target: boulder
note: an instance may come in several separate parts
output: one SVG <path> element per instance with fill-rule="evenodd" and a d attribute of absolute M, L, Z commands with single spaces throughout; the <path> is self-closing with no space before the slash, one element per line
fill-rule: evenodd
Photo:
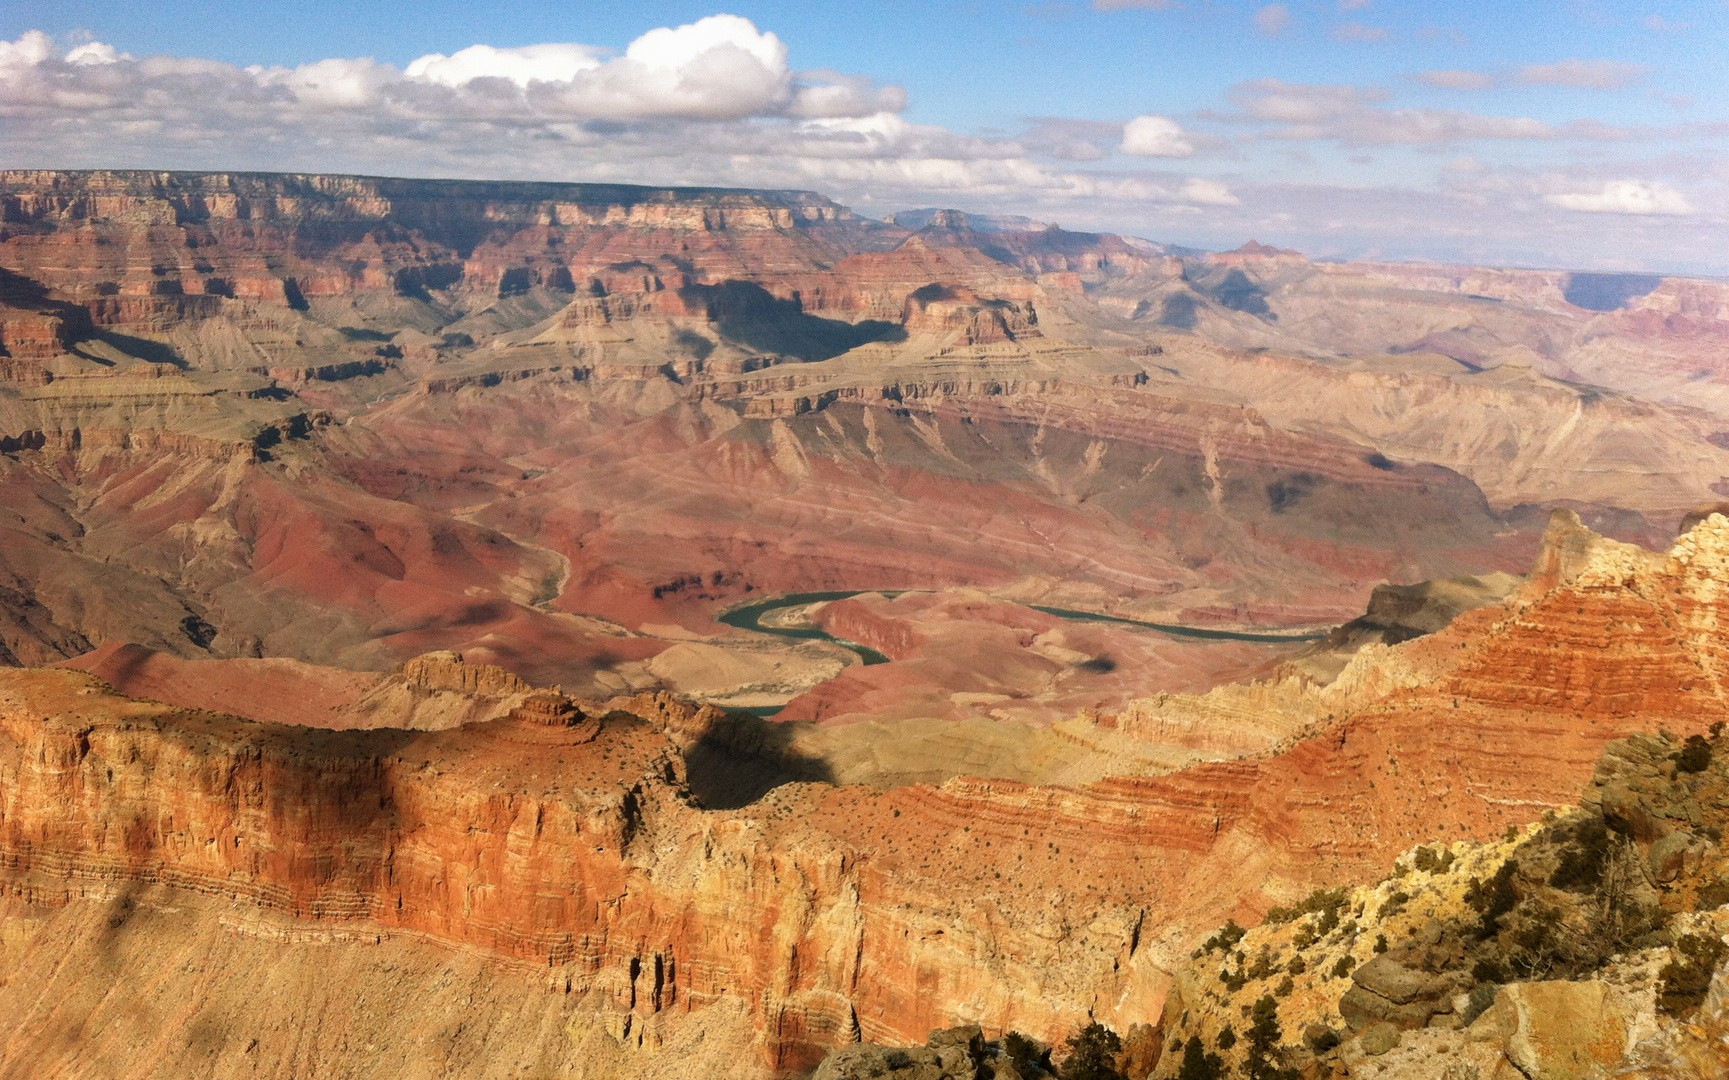
<path fill-rule="evenodd" d="M 1474 1041 L 1499 1041 L 1508 1057 L 1530 1080 L 1594 1080 L 1607 1076 L 1610 1067 L 1621 1061 L 1626 1049 L 1627 1020 L 1609 988 L 1601 982 L 1554 981 L 1508 985 L 1501 990 L 1494 1003 L 1470 1028 L 1466 1037 Z"/>
<path fill-rule="evenodd" d="M 1677 831 L 1665 835 L 1653 844 L 1648 855 L 1648 863 L 1654 877 L 1661 882 L 1671 882 L 1682 872 L 1687 855 L 1695 839 L 1690 833 Z"/>
<path fill-rule="evenodd" d="M 926 1047 L 905 1048 L 885 1047 L 868 1043 L 861 1043 L 837 1050 L 824 1059 L 813 1075 L 812 1080 L 975 1080 L 976 1068 L 959 1073 L 945 1068 L 937 1051 Z"/>
<path fill-rule="evenodd" d="M 1407 1004 L 1423 994 L 1432 978 L 1428 973 L 1410 968 L 1383 954 L 1358 967 L 1351 976 L 1354 983 L 1396 1004 Z"/>
<path fill-rule="evenodd" d="M 1354 985 L 1342 997 L 1338 1006 L 1339 1013 L 1353 1031 L 1359 1031 L 1372 1024 L 1384 1021 L 1404 1030 L 1426 1026 L 1434 1014 L 1449 1009 L 1449 1004 L 1430 997 L 1414 997 L 1406 1003 L 1396 1002 L 1360 985 Z"/>
<path fill-rule="evenodd" d="M 1364 1053 L 1371 1056 L 1378 1056 L 1386 1053 L 1398 1045 L 1400 1030 L 1387 1022 L 1380 1022 L 1369 1027 L 1358 1036 L 1358 1043 Z"/>
<path fill-rule="evenodd" d="M 933 1031 L 925 1047 L 899 1048 L 861 1042 L 838 1050 L 823 1060 L 811 1080 L 977 1080 L 982 1070 L 986 1045 L 981 1030 L 977 1025 Z M 1011 1066 L 1007 1073 L 999 1069 L 996 1075 L 1004 1080 L 1015 1073 Z"/>
<path fill-rule="evenodd" d="M 1642 843 L 1655 843 L 1671 831 L 1669 826 L 1652 815 L 1646 805 L 1646 801 L 1626 783 L 1616 781 L 1604 785 L 1597 793 L 1602 814 L 1609 827 Z"/>

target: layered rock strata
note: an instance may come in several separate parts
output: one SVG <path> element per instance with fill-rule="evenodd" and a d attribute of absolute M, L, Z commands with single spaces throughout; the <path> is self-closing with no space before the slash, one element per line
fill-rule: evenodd
<path fill-rule="evenodd" d="M 1227 1071 L 1286 1067 L 1312 1076 L 1411 1078 L 1458 1074 L 1485 1077 L 1717 1077 L 1729 1066 L 1721 1050 L 1729 985 L 1729 864 L 1718 846 L 1728 816 L 1722 739 L 1655 734 L 1610 744 L 1573 812 L 1516 829 L 1494 843 L 1452 842 L 1414 848 L 1377 885 L 1319 891 L 1298 905 L 1274 910 L 1262 927 L 1246 932 L 1233 925 L 1213 936 L 1180 974 L 1166 1003 L 1165 1054 L 1156 1075 L 1174 1077 L 1210 1058 Z M 1253 1048 L 1242 1016 L 1269 1015 L 1276 1036 Z"/>
<path fill-rule="evenodd" d="M 1572 798 L 1608 741 L 1659 724 L 1696 732 L 1723 712 L 1722 563 L 1729 555 L 1729 520 L 1711 516 L 1663 555 L 1605 541 L 1561 515 L 1532 581 L 1503 606 L 1467 613 L 1441 632 L 1398 646 L 1367 646 L 1331 686 L 1285 689 L 1299 706 L 1296 735 L 1275 753 L 1170 773 L 1058 788 L 969 779 L 889 790 L 789 784 L 739 811 L 703 811 L 687 800 L 678 745 L 701 745 L 720 721 L 658 698 L 588 704 L 532 695 L 509 715 L 442 731 L 326 731 L 261 724 L 117 698 L 81 672 L 18 672 L 5 678 L 0 842 L 10 871 L 98 883 L 157 882 L 319 921 L 412 932 L 544 966 L 606 1017 L 618 1040 L 647 1048 L 688 1018 L 733 1001 L 728 1039 L 756 1044 L 762 1069 L 808 1066 L 849 1038 L 899 1045 L 960 1021 L 1023 1030 L 1055 1042 L 1093 1013 L 1121 1028 L 1158 1017 L 1169 978 L 1204 931 L 1232 912 L 1245 921 L 1314 887 L 1379 872 L 1412 843 L 1442 834 L 1480 840 Z M 444 658 L 410 681 L 517 694 L 506 673 L 464 675 Z"/>

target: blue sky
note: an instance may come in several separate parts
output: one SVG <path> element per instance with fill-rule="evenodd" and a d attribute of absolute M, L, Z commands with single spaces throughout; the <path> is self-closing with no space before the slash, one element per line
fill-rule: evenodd
<path fill-rule="evenodd" d="M 1208 246 L 1233 246 L 1252 236 L 1319 254 L 1729 274 L 1729 5 L 1715 0 L 1680 3 L 1543 2 L 1394 4 L 1384 0 L 1236 4 L 1166 0 L 1018 3 L 953 2 L 572 4 L 179 2 L 168 20 L 160 8 L 100 0 L 15 0 L 1 12 L 0 161 L 9 166 L 251 168 L 812 187 L 875 215 L 913 206 L 954 205 Z M 495 49 L 432 64 L 477 44 Z"/>

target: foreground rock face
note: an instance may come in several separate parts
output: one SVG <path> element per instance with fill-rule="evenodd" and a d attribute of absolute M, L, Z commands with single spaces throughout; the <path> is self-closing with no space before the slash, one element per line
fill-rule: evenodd
<path fill-rule="evenodd" d="M 116 697 L 89 674 L 22 670 L 0 679 L 0 855 L 8 873 L 113 898 L 136 886 L 163 887 L 302 920 L 305 926 L 481 950 L 504 967 L 521 962 L 582 1001 L 617 1047 L 651 1053 L 706 1031 L 766 1071 L 810 1066 L 851 1039 L 901 1046 L 958 1023 L 1020 1029 L 1055 1044 L 1094 1014 L 1122 1031 L 1160 1016 L 1170 979 L 1198 939 L 1227 914 L 1246 920 L 1318 886 L 1382 872 L 1398 853 L 1438 831 L 1484 841 L 1542 808 L 1571 802 L 1610 740 L 1656 725 L 1696 732 L 1721 714 L 1721 566 L 1729 554 L 1729 519 L 1709 518 L 1664 555 L 1602 540 L 1561 515 L 1532 582 L 1502 606 L 1467 613 L 1439 633 L 1394 647 L 1368 646 L 1334 684 L 1266 687 L 1267 700 L 1292 711 L 1295 735 L 1276 751 L 1256 758 L 1066 788 L 971 780 L 890 790 L 789 784 L 738 811 L 704 811 L 686 795 L 684 747 L 744 746 L 754 734 L 662 697 L 589 702 L 524 690 L 514 677 L 432 657 L 403 671 L 398 709 L 453 685 L 511 705 L 503 714 L 445 730 L 328 730 L 257 723 Z M 9 961 L 7 991 L 26 1010 L 44 1010 L 51 985 L 28 948 Z M 1657 874 L 1693 883 L 1690 855 L 1650 827 Z M 1151 712 L 1207 716 L 1206 699 L 1170 698 Z M 24 900 L 50 895 L 21 877 L 7 887 Z M 45 1032 L 88 1019 L 48 1009 Z"/>
<path fill-rule="evenodd" d="M 1233 926 L 1209 939 L 1178 978 L 1166 1005 L 1166 1041 L 1191 1057 L 1190 1045 L 1247 1069 L 1253 1054 L 1226 1035 L 1252 1001 L 1269 1008 L 1281 1033 L 1265 1047 L 1260 1061 L 1315 1076 L 1411 1078 L 1450 1075 L 1598 1080 L 1612 1076 L 1703 1078 L 1723 1075 L 1724 989 L 1729 983 L 1729 858 L 1719 846 L 1729 810 L 1729 748 L 1717 724 L 1710 738 L 1643 735 L 1609 745 L 1575 811 L 1507 834 L 1500 842 L 1422 846 L 1409 853 L 1379 885 L 1316 892 L 1300 905 L 1274 910 L 1262 927 L 1245 933 Z M 1171 1057 L 1158 1074 L 1177 1077 L 1182 1067 Z"/>

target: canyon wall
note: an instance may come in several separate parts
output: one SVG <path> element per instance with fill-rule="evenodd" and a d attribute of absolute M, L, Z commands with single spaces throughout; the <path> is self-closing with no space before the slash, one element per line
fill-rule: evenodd
<path fill-rule="evenodd" d="M 1168 976 L 1202 933 L 1230 913 L 1247 918 L 1314 888 L 1381 870 L 1412 843 L 1441 835 L 1480 840 L 1572 798 L 1608 740 L 1655 726 L 1694 732 L 1723 713 L 1723 563 L 1729 559 L 1729 520 L 1712 516 L 1662 555 L 1601 539 L 1559 514 L 1531 583 L 1503 605 L 1466 613 L 1446 630 L 1399 646 L 1368 646 L 1331 687 L 1289 684 L 1278 690 L 1301 725 L 1285 745 L 1251 758 L 1070 788 L 963 779 L 888 791 L 806 784 L 781 787 L 742 811 L 704 811 L 685 794 L 679 748 L 701 741 L 719 718 L 659 698 L 584 704 L 549 694 L 501 718 L 442 731 L 328 731 L 267 724 L 118 698 L 83 673 L 23 671 L 4 677 L 0 846 L 9 873 L 118 886 L 132 881 L 236 900 L 326 925 L 406 932 L 544 966 L 560 992 L 587 993 L 619 1043 L 649 1047 L 686 1016 L 712 1016 L 715 1036 L 754 1046 L 762 1070 L 804 1067 L 850 1037 L 904 1043 L 964 1021 L 1058 1037 L 1092 1012 L 1120 1026 L 1157 1019 Z M 440 683 L 475 686 L 505 677 L 455 671 Z M 1150 708 L 1182 710 L 1190 700 L 1172 696 Z"/>

